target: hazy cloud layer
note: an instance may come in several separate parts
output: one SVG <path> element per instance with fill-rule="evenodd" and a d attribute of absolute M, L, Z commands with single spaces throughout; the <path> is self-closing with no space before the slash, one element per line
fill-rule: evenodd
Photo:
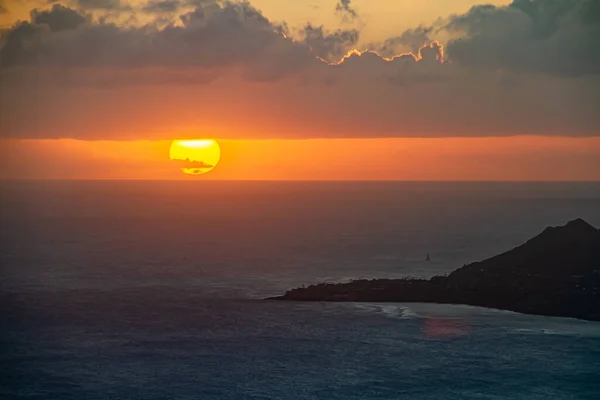
<path fill-rule="evenodd" d="M 476 6 L 463 15 L 443 16 L 431 26 L 420 26 L 372 46 L 373 51 L 351 51 L 359 42 L 360 32 L 354 29 L 331 31 L 309 23 L 299 29 L 290 29 L 285 22 L 271 22 L 249 3 L 211 0 L 154 0 L 137 5 L 115 0 L 79 0 L 31 11 L 31 17 L 2 32 L 0 48 L 0 134 L 5 137 L 150 138 L 171 138 L 209 129 L 216 137 L 425 137 L 541 134 L 575 136 L 598 136 L 600 123 L 600 51 L 594 42 L 600 35 L 600 2 L 593 0 L 516 0 L 507 7 Z M 356 16 L 350 1 L 340 1 L 336 11 Z M 139 11 L 151 19 L 141 22 L 132 15 Z M 438 37 L 448 38 L 445 45 L 434 40 Z"/>

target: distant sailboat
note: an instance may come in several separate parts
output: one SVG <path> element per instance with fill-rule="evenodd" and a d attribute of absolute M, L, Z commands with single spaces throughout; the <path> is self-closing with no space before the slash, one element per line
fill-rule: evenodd
<path fill-rule="evenodd" d="M 426 261 L 431 261 L 430 254 L 428 253 L 427 252 Z"/>

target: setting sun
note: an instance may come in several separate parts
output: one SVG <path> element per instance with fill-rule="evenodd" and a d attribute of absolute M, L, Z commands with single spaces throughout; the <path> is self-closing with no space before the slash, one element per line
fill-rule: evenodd
<path fill-rule="evenodd" d="M 220 147 L 216 140 L 212 139 L 204 139 L 200 140 L 176 140 L 171 144 L 170 151 L 170 159 L 177 164 L 183 173 L 191 175 L 200 175 L 208 172 L 215 168 L 219 161 L 220 157 Z"/>

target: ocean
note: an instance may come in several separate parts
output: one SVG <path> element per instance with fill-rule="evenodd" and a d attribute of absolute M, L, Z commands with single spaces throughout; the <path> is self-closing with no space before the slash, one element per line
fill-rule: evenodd
<path fill-rule="evenodd" d="M 2 181 L 0 188 L 1 311 L 0 397 L 10 399 L 596 399 L 600 398 L 600 323 L 529 315 L 465 306 L 424 304 L 314 303 L 277 302 L 262 300 L 296 286 L 364 278 L 443 275 L 465 264 L 490 257 L 521 244 L 550 225 L 560 225 L 579 217 L 600 228 L 600 183 L 395 182 L 120 181 Z"/>

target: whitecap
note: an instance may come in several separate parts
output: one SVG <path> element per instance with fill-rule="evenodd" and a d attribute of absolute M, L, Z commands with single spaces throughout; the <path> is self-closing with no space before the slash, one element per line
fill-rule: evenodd
<path fill-rule="evenodd" d="M 389 318 L 406 319 L 412 319 L 419 318 L 419 315 L 410 308 L 406 306 L 397 304 L 385 303 L 350 303 L 352 307 L 360 312 L 367 313 L 376 314 L 384 316 Z"/>

